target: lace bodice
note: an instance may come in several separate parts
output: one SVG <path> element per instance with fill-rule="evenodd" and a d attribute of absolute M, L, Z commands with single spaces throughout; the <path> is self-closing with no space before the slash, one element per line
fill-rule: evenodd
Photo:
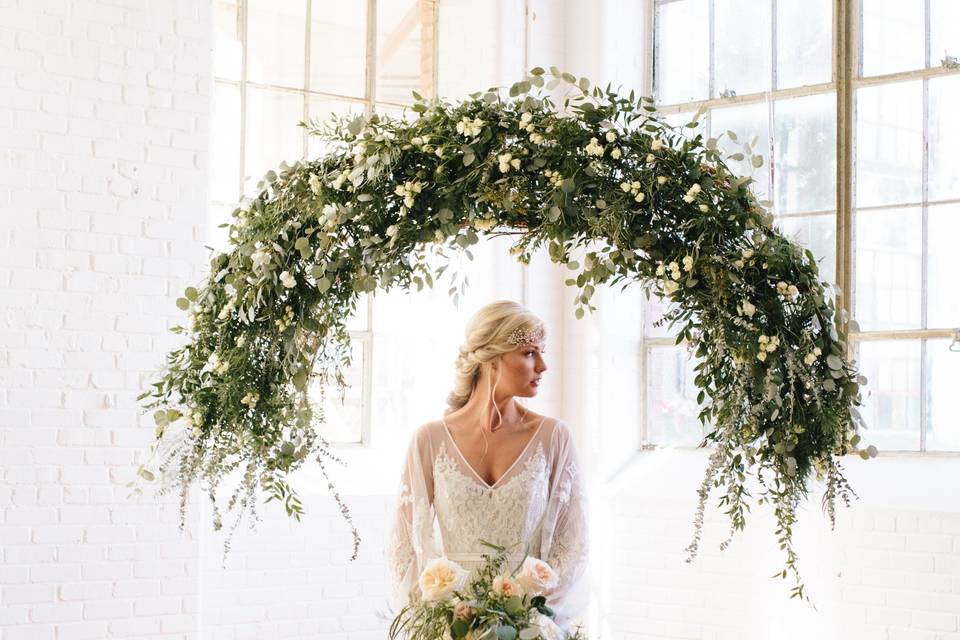
<path fill-rule="evenodd" d="M 524 458 L 521 465 L 514 464 L 511 470 L 520 469 L 505 480 L 501 479 L 492 487 L 463 472 L 460 466 L 463 462 L 452 458 L 446 442 L 442 442 L 434 464 L 435 490 L 434 504 L 447 557 L 460 563 L 458 556 L 469 562 L 468 555 L 490 550 L 476 542 L 481 539 L 505 546 L 522 545 L 528 541 L 546 509 L 549 479 L 546 459 L 542 443 L 537 443 L 534 453 L 528 456 L 525 450 L 518 459 Z"/>
<path fill-rule="evenodd" d="M 569 428 L 564 422 L 546 417 L 510 468 L 491 486 L 470 467 L 443 421 L 429 422 L 417 429 L 410 443 L 401 478 L 395 515 L 387 542 L 386 557 L 392 580 L 391 608 L 396 612 L 412 598 L 418 597 L 417 579 L 426 561 L 443 555 L 472 571 L 482 563 L 481 554 L 490 550 L 477 541 L 481 539 L 513 548 L 511 569 L 527 554 L 548 561 L 560 575 L 560 585 L 547 595 L 548 603 L 557 613 L 557 622 L 562 624 L 583 609 L 585 602 L 583 575 L 587 558 L 586 502 L 581 489 L 580 474 Z"/>

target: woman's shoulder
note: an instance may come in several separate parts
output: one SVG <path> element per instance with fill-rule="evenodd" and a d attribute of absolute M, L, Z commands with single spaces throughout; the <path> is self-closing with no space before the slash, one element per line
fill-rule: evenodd
<path fill-rule="evenodd" d="M 569 428 L 565 421 L 559 418 L 552 416 L 529 411 L 527 415 L 529 419 L 530 428 L 534 429 L 541 427 L 544 434 L 552 437 L 557 436 L 567 436 L 569 433 Z"/>

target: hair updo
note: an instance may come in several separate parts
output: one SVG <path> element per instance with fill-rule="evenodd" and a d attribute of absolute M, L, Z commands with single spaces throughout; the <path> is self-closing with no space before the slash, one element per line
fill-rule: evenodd
<path fill-rule="evenodd" d="M 447 397 L 448 410 L 444 413 L 449 413 L 465 405 L 471 396 L 480 376 L 481 365 L 495 361 L 503 354 L 515 349 L 519 346 L 508 342 L 507 338 L 517 329 L 521 327 L 531 331 L 538 328 L 543 328 L 543 322 L 525 306 L 512 301 L 496 301 L 483 306 L 469 320 L 465 329 L 465 341 L 460 347 L 455 363 L 455 375 L 453 389 Z"/>

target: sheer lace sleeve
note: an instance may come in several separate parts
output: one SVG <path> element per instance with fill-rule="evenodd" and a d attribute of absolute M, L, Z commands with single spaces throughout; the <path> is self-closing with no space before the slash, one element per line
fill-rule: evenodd
<path fill-rule="evenodd" d="M 394 614 L 419 596 L 416 588 L 419 575 L 427 561 L 439 555 L 434 532 L 433 491 L 433 476 L 432 471 L 433 449 L 428 430 L 425 425 L 416 431 L 409 444 L 403 466 L 385 550 L 385 559 L 391 579 L 391 590 L 389 602 Z"/>
<path fill-rule="evenodd" d="M 577 456 L 574 450 L 572 436 L 566 423 L 559 422 L 553 436 L 553 466 L 549 500 L 542 538 L 542 558 L 554 568 L 559 576 L 558 586 L 547 593 L 547 603 L 556 613 L 556 621 L 560 626 L 570 629 L 583 621 L 588 595 L 585 573 L 588 561 L 588 538 L 587 503 Z"/>

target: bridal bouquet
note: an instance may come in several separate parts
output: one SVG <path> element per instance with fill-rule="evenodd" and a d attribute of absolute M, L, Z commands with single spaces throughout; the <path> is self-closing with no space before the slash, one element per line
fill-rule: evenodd
<path fill-rule="evenodd" d="M 548 563 L 528 555 L 521 565 L 512 571 L 505 570 L 507 555 L 504 547 L 480 540 L 480 542 L 496 551 L 494 555 L 484 554 L 485 562 L 468 583 L 470 572 L 457 563 L 444 558 L 437 558 L 427 564 L 419 577 L 420 599 L 404 607 L 390 625 L 389 637 L 394 640 L 404 633 L 407 640 L 584 640 L 579 628 L 572 634 L 563 631 L 553 620 L 554 612 L 546 604 L 544 593 L 557 585 L 558 577 Z"/>

